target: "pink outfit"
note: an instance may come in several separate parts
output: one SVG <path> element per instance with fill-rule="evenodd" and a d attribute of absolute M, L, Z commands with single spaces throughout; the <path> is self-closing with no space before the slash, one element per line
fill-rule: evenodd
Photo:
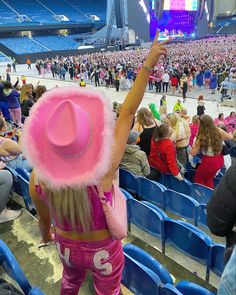
<path fill-rule="evenodd" d="M 228 134 L 229 133 L 233 133 L 236 128 L 236 116 L 229 116 L 225 118 L 225 120 Z"/>
<path fill-rule="evenodd" d="M 56 234 L 57 249 L 63 264 L 63 274 L 61 286 L 61 295 L 77 295 L 81 285 L 85 278 L 87 269 L 92 272 L 95 290 L 97 295 L 120 295 L 120 286 L 124 262 L 124 258 L 121 241 L 110 238 L 106 240 L 98 242 L 82 242 L 66 239 Z M 105 215 L 98 194 L 96 187 L 88 187 L 88 193 L 90 200 L 93 219 L 92 230 L 108 229 Z M 56 226 L 63 230 L 68 231 L 73 230 L 71 224 L 65 218 L 62 225 L 58 223 L 58 219 L 54 212 L 51 213 Z M 47 197 L 42 192 L 40 186 L 36 186 L 36 189 L 42 201 L 47 205 Z M 104 195 L 111 204 L 112 198 L 112 192 L 104 193 Z M 80 234 L 82 230 L 81 225 L 77 223 L 77 230 Z"/>
<path fill-rule="evenodd" d="M 226 121 L 224 121 L 226 120 L 222 121 L 217 118 L 214 120 L 215 125 L 219 126 L 226 125 Z"/>
<path fill-rule="evenodd" d="M 191 137 L 190 135 L 189 145 L 192 146 L 194 142 L 195 137 L 196 138 L 198 131 L 199 125 L 197 124 L 191 124 L 189 125 L 191 132 Z"/>

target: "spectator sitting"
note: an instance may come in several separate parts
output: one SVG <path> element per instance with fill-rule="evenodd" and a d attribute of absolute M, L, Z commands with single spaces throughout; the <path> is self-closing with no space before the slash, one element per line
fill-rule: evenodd
<path fill-rule="evenodd" d="M 199 125 L 199 119 L 198 115 L 195 115 L 194 117 L 193 115 L 192 122 L 189 126 L 191 131 L 191 137 L 190 135 L 189 145 L 192 146 L 198 133 Z"/>
<path fill-rule="evenodd" d="M 15 219 L 20 216 L 22 212 L 21 211 L 17 211 L 11 210 L 6 208 L 7 203 L 9 199 L 10 193 L 12 186 L 13 181 L 12 176 L 10 172 L 6 170 L 1 170 L 2 169 L 6 166 L 5 165 L 3 162 L 0 162 L 0 192 L 1 192 L 0 197 L 0 224 L 4 222 L 10 221 Z"/>
<path fill-rule="evenodd" d="M 20 144 L 21 142 L 21 134 L 20 130 L 18 130 L 17 135 L 19 139 L 18 143 L 13 140 L 10 139 L 5 137 L 0 137 L 0 161 L 2 161 L 10 167 L 10 168 L 15 169 L 19 167 L 20 168 L 28 170 L 26 171 L 31 171 L 32 169 L 28 163 L 26 159 L 23 158 Z M 0 117 L 0 133 L 5 131 L 6 129 L 6 123 L 4 119 Z"/>
<path fill-rule="evenodd" d="M 197 114 L 199 117 L 203 115 L 204 115 L 205 108 L 204 104 L 205 105 L 204 99 L 203 95 L 200 95 L 198 99 Z"/>
<path fill-rule="evenodd" d="M 154 131 L 153 136 L 151 143 L 151 147 L 149 160 L 150 166 L 154 167 L 155 168 L 159 171 L 163 173 L 169 173 L 173 175 L 175 177 L 180 180 L 184 180 L 181 174 L 177 163 L 176 156 L 176 150 L 174 145 L 170 138 L 171 134 L 171 129 L 168 124 L 165 123 L 160 126 L 156 127 Z"/>
<path fill-rule="evenodd" d="M 127 144 L 125 150 L 122 160 L 120 164 L 120 168 L 125 169 L 131 172 L 136 175 L 145 177 L 150 174 L 150 169 L 148 161 L 145 152 L 140 150 L 140 147 L 136 144 L 139 136 L 139 133 L 135 131 L 130 131 Z"/>
<path fill-rule="evenodd" d="M 232 111 L 229 116 L 225 118 L 226 128 L 227 126 L 227 132 L 232 133 L 233 133 L 234 129 L 235 131 L 236 125 L 236 113 L 233 111 Z"/>
<path fill-rule="evenodd" d="M 183 110 L 183 106 L 180 99 L 178 99 L 176 104 L 174 105 L 173 112 L 175 112 L 179 113 Z"/>
<path fill-rule="evenodd" d="M 217 127 L 226 126 L 227 123 L 226 122 L 224 118 L 224 114 L 222 113 L 221 113 L 217 116 L 219 117 L 214 120 L 215 125 L 219 126 Z"/>

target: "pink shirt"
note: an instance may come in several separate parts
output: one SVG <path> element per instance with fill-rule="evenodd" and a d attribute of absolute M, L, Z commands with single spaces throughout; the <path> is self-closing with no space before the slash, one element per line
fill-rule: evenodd
<path fill-rule="evenodd" d="M 195 137 L 197 136 L 199 125 L 197 124 L 191 124 L 189 125 L 191 132 L 191 137 L 190 135 L 189 145 L 192 146 L 194 142 Z"/>
<path fill-rule="evenodd" d="M 97 188 L 95 187 L 88 187 L 88 195 L 90 200 L 91 206 L 92 221 L 92 225 L 91 229 L 92 231 L 104 229 L 108 229 L 108 227 L 102 205 L 97 192 Z M 73 228 L 68 219 L 64 218 L 63 222 L 63 226 L 60 224 L 56 215 L 55 212 L 51 212 L 52 216 L 53 219 L 56 226 L 65 231 L 73 231 Z M 38 194 L 41 200 L 47 205 L 48 205 L 48 201 L 47 197 L 42 191 L 41 187 L 37 184 L 35 187 Z M 105 192 L 104 194 L 108 202 L 112 203 L 112 192 Z M 83 232 L 82 227 L 78 222 L 76 228 L 79 233 Z"/>

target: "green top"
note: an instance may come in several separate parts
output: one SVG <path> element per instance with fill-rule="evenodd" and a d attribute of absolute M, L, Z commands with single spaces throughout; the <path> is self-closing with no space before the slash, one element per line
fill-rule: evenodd
<path fill-rule="evenodd" d="M 151 111 L 154 118 L 160 121 L 161 119 L 160 113 L 157 111 L 156 106 L 154 103 L 150 103 L 152 104 L 149 104 L 149 107 Z"/>

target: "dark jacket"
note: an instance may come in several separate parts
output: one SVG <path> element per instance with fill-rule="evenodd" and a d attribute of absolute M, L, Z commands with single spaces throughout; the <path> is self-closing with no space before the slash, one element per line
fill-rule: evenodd
<path fill-rule="evenodd" d="M 236 165 L 232 165 L 226 173 L 220 183 L 215 189 L 211 199 L 207 206 L 207 218 L 208 226 L 213 234 L 219 236 L 226 237 L 226 244 L 227 248 L 229 248 L 236 244 Z"/>
<path fill-rule="evenodd" d="M 26 100 L 21 104 L 22 115 L 26 117 L 30 116 L 29 115 L 29 112 L 31 108 L 34 104 L 35 103 L 33 99 L 31 98 L 30 98 Z"/>

